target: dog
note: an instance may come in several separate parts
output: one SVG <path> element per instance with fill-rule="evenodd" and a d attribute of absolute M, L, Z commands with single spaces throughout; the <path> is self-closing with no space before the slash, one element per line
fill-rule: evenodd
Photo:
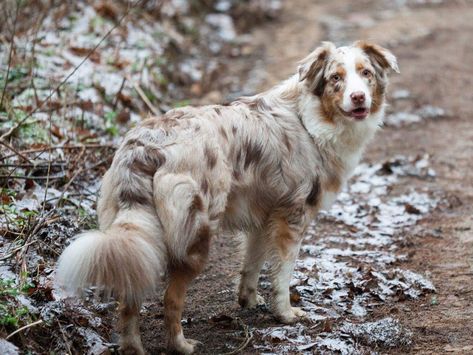
<path fill-rule="evenodd" d="M 321 209 L 328 209 L 360 160 L 363 150 L 381 124 L 384 112 L 388 74 L 399 71 L 396 57 L 387 49 L 366 41 L 357 41 L 349 46 L 337 47 L 329 42 L 324 42 L 300 62 L 297 74 L 268 91 L 251 97 L 243 97 L 228 105 L 215 105 L 174 109 L 163 115 L 145 120 L 126 135 L 103 179 L 98 204 L 99 230 L 84 232 L 63 251 L 58 263 L 57 278 L 69 291 L 80 293 L 85 287 L 96 286 L 119 300 L 120 349 L 125 353 L 144 354 L 139 332 L 139 310 L 144 298 L 153 293 L 163 280 L 167 281 L 164 299 L 164 319 L 169 350 L 185 354 L 193 353 L 198 342 L 184 337 L 181 322 L 185 294 L 190 283 L 203 269 L 208 257 L 211 239 L 222 232 L 245 232 L 246 247 L 239 288 L 238 301 L 242 307 L 254 308 L 262 299 L 257 293 L 259 274 L 265 261 L 270 261 L 272 269 L 272 311 L 282 323 L 292 323 L 305 316 L 304 310 L 290 306 L 289 284 L 305 229 Z"/>

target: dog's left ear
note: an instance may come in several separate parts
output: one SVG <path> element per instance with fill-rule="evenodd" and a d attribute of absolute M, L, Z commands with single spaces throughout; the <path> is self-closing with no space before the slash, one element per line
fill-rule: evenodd
<path fill-rule="evenodd" d="M 324 72 L 327 61 L 330 56 L 335 50 L 336 48 L 334 44 L 330 42 L 323 42 L 321 46 L 317 48 L 301 61 L 298 69 L 299 77 L 299 81 L 306 81 L 307 85 L 312 92 L 319 96 L 323 93 L 324 87 Z"/>
<path fill-rule="evenodd" d="M 396 57 L 389 50 L 378 45 L 367 41 L 358 41 L 354 43 L 354 47 L 358 47 L 364 51 L 372 61 L 374 65 L 385 71 L 391 70 L 397 73 L 400 73 Z"/>

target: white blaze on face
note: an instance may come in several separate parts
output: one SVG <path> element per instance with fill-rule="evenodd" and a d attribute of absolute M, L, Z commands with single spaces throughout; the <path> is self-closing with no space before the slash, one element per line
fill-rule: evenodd
<path fill-rule="evenodd" d="M 365 101 L 363 107 L 370 108 L 372 99 L 369 87 L 366 79 L 362 77 L 361 73 L 357 71 L 356 67 L 357 59 L 361 59 L 363 56 L 361 49 L 353 47 L 340 47 L 337 51 L 336 58 L 343 66 L 346 72 L 345 83 L 345 90 L 343 95 L 342 108 L 345 112 L 349 112 L 359 106 L 354 105 L 351 96 L 352 94 L 362 92 L 365 96 Z"/>

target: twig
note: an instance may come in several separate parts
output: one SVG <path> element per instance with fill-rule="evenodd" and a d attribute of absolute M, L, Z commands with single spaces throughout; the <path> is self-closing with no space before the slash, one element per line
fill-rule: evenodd
<path fill-rule="evenodd" d="M 19 10 L 20 6 L 20 1 L 17 1 L 16 4 L 15 16 L 13 24 L 13 29 L 11 38 L 10 43 L 10 48 L 8 62 L 7 70 L 5 78 L 5 84 L 3 88 L 1 97 L 0 102 L 0 108 L 3 107 L 3 102 L 8 83 L 8 82 L 11 66 L 14 44 L 14 40 L 16 33 L 16 28 L 18 17 Z"/>
<path fill-rule="evenodd" d="M 29 164 L 0 164 L 0 168 L 9 168 L 13 167 L 20 168 L 37 168 L 41 167 L 48 166 L 48 162 L 39 162 L 37 163 L 33 162 Z M 53 168 L 63 168 L 68 165 L 64 162 L 65 163 L 59 163 L 51 164 L 52 169 Z"/>
<path fill-rule="evenodd" d="M 221 355 L 233 355 L 239 353 L 245 349 L 253 338 L 253 334 L 249 331 L 249 327 L 243 323 L 239 318 L 238 321 L 242 327 L 245 333 L 245 339 L 240 346 L 236 349 L 230 352 L 224 353 Z"/>
<path fill-rule="evenodd" d="M 111 148 L 116 149 L 117 147 L 113 144 L 83 144 L 81 145 L 59 146 L 43 147 L 45 148 L 38 148 L 27 150 L 21 152 L 19 153 L 26 154 L 40 152 L 45 152 L 51 150 L 60 150 L 58 149 L 67 150 L 81 149 L 83 148 L 87 149 L 102 148 Z M 0 160 L 4 160 L 12 157 L 16 154 L 11 154 L 11 155 L 0 157 Z"/>
<path fill-rule="evenodd" d="M 26 244 L 21 246 L 20 246 L 14 249 L 7 255 L 1 258 L 0 257 L 0 261 L 2 261 L 6 260 L 10 258 L 19 251 L 21 251 L 26 245 Z M 28 243 L 28 245 L 35 243 L 35 241 L 32 241 Z"/>
<path fill-rule="evenodd" d="M 161 115 L 161 113 L 150 101 L 139 85 L 132 80 L 131 79 L 130 77 L 126 78 L 131 82 L 134 88 L 137 92 L 143 101 L 151 111 L 154 115 L 159 116 Z"/>
<path fill-rule="evenodd" d="M 23 118 L 14 125 L 5 133 L 0 137 L 0 141 L 2 141 L 9 137 L 11 134 L 44 105 L 44 103 L 51 99 L 54 94 L 59 91 L 59 90 L 77 71 L 90 57 L 97 49 L 108 37 L 121 23 L 134 7 L 139 4 L 143 0 L 138 0 L 132 5 L 131 5 L 116 23 L 101 39 L 87 54 L 83 60 L 73 69 L 71 73 L 64 78 L 51 92 L 36 108 L 29 113 Z"/>
<path fill-rule="evenodd" d="M 37 321 L 24 326 L 16 330 L 10 334 L 5 338 L 7 340 L 16 334 L 24 330 L 29 328 L 40 324 L 44 322 L 41 319 Z"/>
<path fill-rule="evenodd" d="M 121 85 L 119 89 L 116 94 L 115 99 L 112 105 L 112 109 L 115 111 L 116 108 L 118 103 L 121 92 L 123 89 L 126 82 L 127 78 L 123 78 L 122 84 Z"/>
<path fill-rule="evenodd" d="M 85 166 L 81 166 L 74 174 L 64 187 L 62 192 L 56 204 L 57 207 L 60 202 L 61 202 L 66 192 L 72 183 L 79 174 L 83 171 L 84 167 Z M 77 160 L 78 161 L 81 159 L 85 151 L 85 149 L 83 149 L 80 154 Z"/>
<path fill-rule="evenodd" d="M 11 179 L 16 180 L 14 179 L 25 180 L 48 180 L 48 176 L 27 176 L 23 175 L 19 176 L 7 175 L 0 175 L 0 179 Z M 59 175 L 49 176 L 50 181 L 51 180 L 55 180 L 62 179 L 66 177 L 65 174 L 63 174 Z"/>
<path fill-rule="evenodd" d="M 31 160 L 23 154 L 7 143 L 3 141 L 0 141 L 0 145 L 1 144 L 20 157 L 29 163 L 33 164 L 32 163 Z"/>
<path fill-rule="evenodd" d="M 68 355 L 72 354 L 69 344 L 68 340 L 67 340 L 64 332 L 62 328 L 62 325 L 58 319 L 57 322 L 58 324 L 64 341 L 68 351 L 67 353 Z"/>

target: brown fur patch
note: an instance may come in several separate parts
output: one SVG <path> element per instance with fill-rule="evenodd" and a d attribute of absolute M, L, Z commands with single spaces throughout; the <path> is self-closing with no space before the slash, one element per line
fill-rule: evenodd
<path fill-rule="evenodd" d="M 159 148 L 149 146 L 145 146 L 144 149 L 143 157 L 134 157 L 134 158 L 129 166 L 131 171 L 135 173 L 140 173 L 148 176 L 152 176 L 156 173 L 157 169 L 163 165 L 166 161 L 166 158 Z"/>
<path fill-rule="evenodd" d="M 234 124 L 232 127 L 232 132 L 234 136 L 237 132 L 237 128 Z"/>
<path fill-rule="evenodd" d="M 177 335 L 181 334 L 182 328 L 181 321 L 182 313 L 184 306 L 185 297 L 187 290 L 189 284 L 195 276 L 196 273 L 192 270 L 179 268 L 181 269 L 172 269 L 170 272 L 169 283 L 164 296 L 164 322 L 165 322 L 168 340 L 168 349 L 174 349 L 176 345 L 175 343 Z"/>
<path fill-rule="evenodd" d="M 247 105 L 250 109 L 255 110 L 260 112 L 264 111 L 268 111 L 270 110 L 270 106 L 269 106 L 264 98 L 249 98 L 243 97 L 245 98 L 240 98 L 238 101 L 242 103 Z"/>
<path fill-rule="evenodd" d="M 132 205 L 147 205 L 151 204 L 151 198 L 152 196 L 150 192 L 145 189 L 134 189 L 131 187 L 127 187 L 121 186 L 119 190 L 118 197 L 121 205 L 129 206 Z"/>
<path fill-rule="evenodd" d="M 208 180 L 205 178 L 204 177 L 201 183 L 201 189 L 204 194 L 208 194 L 207 193 L 209 189 L 209 187 Z"/>
<path fill-rule="evenodd" d="M 362 71 L 365 67 L 365 63 L 362 60 L 358 59 L 357 58 L 355 65 L 355 67 L 358 72 Z"/>
<path fill-rule="evenodd" d="M 275 231 L 275 243 L 277 247 L 280 254 L 281 258 L 285 259 L 288 257 L 289 251 L 297 240 L 293 232 L 290 228 L 286 220 L 282 219 L 277 219 L 275 226 L 276 230 Z"/>
<path fill-rule="evenodd" d="M 206 158 L 207 164 L 210 169 L 213 169 L 215 166 L 217 162 L 217 157 L 216 153 L 211 150 L 208 146 L 205 146 L 204 153 L 204 154 Z"/>
<path fill-rule="evenodd" d="M 122 224 L 118 224 L 117 227 L 124 229 L 128 231 L 136 230 L 140 229 L 134 224 L 130 223 L 120 223 Z"/>
<path fill-rule="evenodd" d="M 207 255 L 210 245 L 210 241 L 211 237 L 210 228 L 208 225 L 204 225 L 199 228 L 196 234 L 194 243 L 189 246 L 188 252 L 189 256 L 195 255 L 202 256 Z M 194 269 L 197 269 L 201 267 L 199 264 L 196 268 L 194 265 Z"/>
<path fill-rule="evenodd" d="M 190 214 L 194 214 L 196 211 L 200 211 L 200 212 L 204 211 L 204 204 L 202 198 L 201 199 L 200 195 L 196 194 L 193 199 L 189 208 L 189 212 Z"/>
<path fill-rule="evenodd" d="M 365 41 L 358 41 L 357 43 L 356 41 L 356 46 L 360 48 L 369 56 L 372 61 L 379 65 L 382 69 L 386 69 L 390 68 L 390 65 L 386 58 L 383 54 L 383 48 L 378 45 Z"/>
<path fill-rule="evenodd" d="M 343 91 L 341 91 L 341 88 L 336 91 L 334 87 L 330 90 L 326 90 L 321 97 L 321 101 L 320 110 L 321 117 L 326 123 L 335 124 L 334 118 L 338 111 L 338 104 L 342 101 L 343 95 Z"/>
<path fill-rule="evenodd" d="M 228 141 L 228 136 L 223 126 L 220 126 L 219 129 L 219 131 L 223 138 L 227 141 Z"/>
<path fill-rule="evenodd" d="M 262 157 L 263 153 L 261 146 L 259 144 L 253 143 L 248 142 L 245 146 L 246 155 L 245 156 L 244 168 L 247 169 L 251 163 L 256 163 L 260 161 Z"/>
<path fill-rule="evenodd" d="M 383 75 L 378 73 L 379 74 L 376 74 L 374 83 L 374 88 L 372 94 L 372 102 L 371 107 L 370 109 L 371 113 L 375 113 L 379 111 L 383 105 L 385 98 L 386 84 L 386 80 Z"/>
<path fill-rule="evenodd" d="M 289 139 L 288 135 L 285 133 L 283 133 L 283 141 L 288 151 L 291 151 L 292 147 L 290 142 Z"/>
<path fill-rule="evenodd" d="M 125 146 L 132 148 L 140 147 L 144 146 L 144 143 L 141 141 L 137 139 L 129 139 L 125 143 L 124 142 Z"/>
<path fill-rule="evenodd" d="M 308 205 L 313 207 L 317 205 L 320 199 L 321 187 L 320 183 L 320 179 L 317 177 L 312 183 L 312 187 L 306 199 L 306 202 Z"/>

